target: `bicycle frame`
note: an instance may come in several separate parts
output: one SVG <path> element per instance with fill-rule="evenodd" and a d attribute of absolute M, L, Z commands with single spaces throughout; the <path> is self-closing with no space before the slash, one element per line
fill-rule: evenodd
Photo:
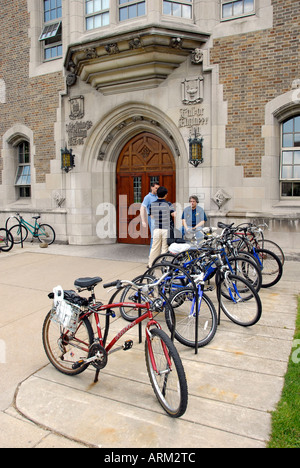
<path fill-rule="evenodd" d="M 197 285 L 198 291 L 198 306 L 197 311 L 198 315 L 201 309 L 202 300 L 204 288 L 204 282 L 202 285 L 201 283 Z M 189 317 L 196 317 L 196 310 L 194 311 L 196 300 L 195 294 L 192 300 L 191 309 L 191 310 L 189 314 Z"/>
<path fill-rule="evenodd" d="M 92 306 L 89 309 L 81 318 L 88 317 L 94 313 L 99 344 L 104 348 L 107 354 L 114 352 L 112 349 L 122 336 L 135 326 L 141 324 L 144 320 L 149 319 L 149 320 L 146 326 L 146 337 L 152 366 L 155 372 L 159 373 L 152 350 L 150 338 L 151 335 L 149 327 L 154 326 L 160 329 L 162 328 L 156 320 L 155 322 L 149 303 L 142 304 L 140 303 L 132 303 L 124 302 L 114 303 L 109 300 L 110 304 L 101 305 L 96 308 Z M 106 345 L 107 335 L 108 337 L 109 319 L 112 314 L 111 311 L 121 307 L 134 307 L 140 310 L 147 309 L 145 313 L 139 316 L 137 319 L 126 326 L 112 339 L 108 345 Z M 104 337 L 102 334 L 102 330 L 99 317 L 104 311 L 109 313 L 105 313 L 106 317 L 106 324 Z M 163 342 L 163 348 L 166 359 L 170 368 L 171 368 L 172 364 L 167 350 Z M 95 382 L 97 382 L 99 372 L 97 369 L 96 373 Z"/>
<path fill-rule="evenodd" d="M 252 253 L 258 263 L 262 271 L 264 267 L 258 254 L 256 250 L 258 248 L 252 244 L 246 237 L 240 236 L 239 235 L 239 239 L 234 239 L 231 241 L 232 243 L 239 242 L 244 242 L 247 248 L 248 252 Z"/>
<path fill-rule="evenodd" d="M 34 226 L 30 224 L 30 223 L 26 221 L 21 217 L 20 220 L 20 224 L 26 227 L 30 232 L 33 236 L 33 237 L 37 237 L 37 233 L 40 227 L 40 226 L 36 219 L 35 222 Z"/>

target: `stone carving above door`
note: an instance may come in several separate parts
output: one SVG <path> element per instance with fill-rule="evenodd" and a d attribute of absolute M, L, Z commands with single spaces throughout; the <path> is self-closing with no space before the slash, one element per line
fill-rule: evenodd
<path fill-rule="evenodd" d="M 201 103 L 203 101 L 204 85 L 204 80 L 202 76 L 191 78 L 187 78 L 182 81 L 182 103 L 186 105 L 193 105 Z"/>
<path fill-rule="evenodd" d="M 103 94 L 108 95 L 136 90 L 154 88 L 158 86 L 196 50 L 199 50 L 208 39 L 209 35 L 197 32 L 192 32 L 187 29 L 176 30 L 155 26 L 118 34 L 110 38 L 101 38 L 93 40 L 84 46 L 80 43 L 69 46 L 65 63 L 68 72 L 74 73 L 81 79 Z M 193 95 L 188 98 L 193 102 Z"/>
<path fill-rule="evenodd" d="M 69 116 L 71 120 L 83 119 L 84 115 L 84 97 L 82 96 L 77 96 L 69 99 L 70 105 L 70 114 Z"/>
<path fill-rule="evenodd" d="M 158 127 L 165 135 L 167 140 L 172 148 L 173 154 L 179 157 L 180 155 L 180 151 L 176 143 L 172 134 L 157 121 L 140 115 L 133 115 L 119 124 L 114 127 L 106 136 L 101 145 L 98 155 L 98 160 L 103 161 L 108 153 L 109 145 L 115 140 L 119 133 L 125 129 L 125 128 L 129 129 L 135 126 L 136 122 L 144 122 L 147 129 L 151 131 L 151 126 L 153 130 Z M 147 150 L 146 146 L 143 150 L 143 156 L 146 157 L 147 155 Z"/>

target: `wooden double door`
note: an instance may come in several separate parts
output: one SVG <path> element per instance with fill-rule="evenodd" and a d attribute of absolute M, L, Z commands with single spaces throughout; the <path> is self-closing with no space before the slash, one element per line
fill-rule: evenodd
<path fill-rule="evenodd" d="M 176 201 L 176 175 L 174 158 L 170 149 L 160 137 L 150 133 L 141 133 L 130 140 L 123 149 L 119 157 L 117 165 L 117 212 L 118 242 L 132 244 L 150 244 L 150 233 L 148 228 L 144 229 L 141 223 L 140 210 L 141 204 L 145 196 L 149 193 L 152 182 L 156 182 L 168 189 L 168 195 L 167 200 L 173 203 Z"/>

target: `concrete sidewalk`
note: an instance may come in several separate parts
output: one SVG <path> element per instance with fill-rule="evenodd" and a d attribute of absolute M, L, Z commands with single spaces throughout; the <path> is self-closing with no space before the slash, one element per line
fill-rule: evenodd
<path fill-rule="evenodd" d="M 1 305 L 0 314 L 0 426 L 0 447 L 74 447 L 135 448 L 265 447 L 270 431 L 271 413 L 280 398 L 294 334 L 296 313 L 296 296 L 300 291 L 299 262 L 286 261 L 282 281 L 272 288 L 262 290 L 263 315 L 258 324 L 249 328 L 242 328 L 227 320 L 223 314 L 214 340 L 197 354 L 191 349 L 175 343 L 183 361 L 189 388 L 189 408 L 182 418 L 174 420 L 167 416 L 156 400 L 147 375 L 144 354 L 144 343 L 139 344 L 135 327 L 129 337 L 135 342 L 132 351 L 111 354 L 107 367 L 100 373 L 99 383 L 93 384 L 94 371 L 89 369 L 77 377 L 68 377 L 56 371 L 48 362 L 44 352 L 41 337 L 43 320 L 51 305 L 47 295 L 58 284 L 70 290 L 76 277 L 100 275 L 107 282 L 117 278 L 132 279 L 145 270 L 149 247 L 133 246 L 102 246 L 82 247 L 54 245 L 42 250 L 36 245 L 26 245 L 23 250 L 17 247 L 9 254 L 0 254 L 1 273 L 0 280 Z M 119 317 L 113 324 L 113 329 L 120 330 L 126 323 Z M 100 284 L 96 290 L 100 301 L 108 297 Z"/>

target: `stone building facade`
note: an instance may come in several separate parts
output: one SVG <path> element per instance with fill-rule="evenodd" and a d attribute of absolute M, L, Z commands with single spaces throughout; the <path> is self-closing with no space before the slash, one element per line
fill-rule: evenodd
<path fill-rule="evenodd" d="M 300 51 L 299 44 L 300 3 L 295 0 L 15 0 L 2 0 L 0 14 L 2 20 L 0 62 L 0 224 L 11 214 L 19 212 L 29 219 L 31 214 L 40 213 L 43 220 L 53 225 L 60 241 L 75 244 L 88 244 L 117 242 L 147 243 L 147 234 L 141 228 L 139 221 L 140 203 L 153 180 L 168 187 L 170 200 L 176 204 L 179 224 L 181 211 L 188 202 L 189 195 L 196 193 L 213 226 L 219 220 L 238 223 L 252 220 L 269 223 L 268 237 L 276 239 L 286 248 L 295 248 L 299 243 L 300 181 Z M 190 141 L 194 138 L 202 141 L 202 161 L 196 166 L 189 161 Z M 75 167 L 68 172 L 62 169 L 62 152 L 70 148 L 75 156 Z"/>

